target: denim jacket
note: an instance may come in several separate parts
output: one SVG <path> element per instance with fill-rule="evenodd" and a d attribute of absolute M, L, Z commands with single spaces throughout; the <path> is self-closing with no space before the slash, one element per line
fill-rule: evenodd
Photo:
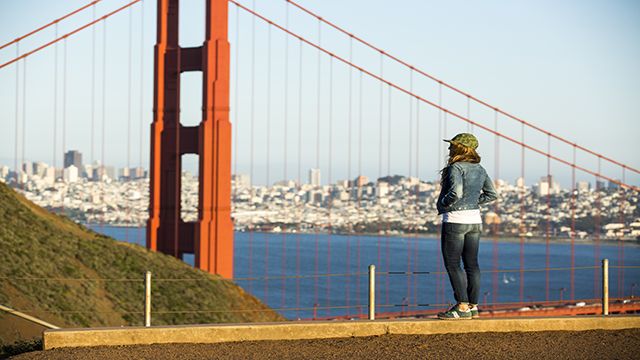
<path fill-rule="evenodd" d="M 479 209 L 479 205 L 491 202 L 497 199 L 497 193 L 494 186 L 485 169 L 479 163 L 457 162 L 448 166 L 443 173 L 443 178 L 441 190 L 437 203 L 438 214 L 454 211 L 464 210 Z"/>

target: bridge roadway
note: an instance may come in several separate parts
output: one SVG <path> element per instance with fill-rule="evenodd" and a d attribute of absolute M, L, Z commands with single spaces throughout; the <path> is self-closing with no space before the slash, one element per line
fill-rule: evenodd
<path fill-rule="evenodd" d="M 477 333 L 494 332 L 498 333 L 509 332 L 574 331 L 640 329 L 640 316 L 632 315 L 623 316 L 602 316 L 491 318 L 485 319 L 447 321 L 431 319 L 421 320 L 399 320 L 313 321 L 254 324 L 230 324 L 103 328 L 46 330 L 43 336 L 43 346 L 45 350 L 57 348 L 103 346 L 142 345 L 178 343 L 203 344 L 230 342 L 272 340 L 289 340 L 346 338 L 387 335 L 423 335 Z"/>
<path fill-rule="evenodd" d="M 551 301 L 536 303 L 510 303 L 494 305 L 481 306 L 481 318 L 528 317 L 553 317 L 582 315 L 598 315 L 602 314 L 602 302 L 591 299 L 587 299 L 570 302 L 564 301 Z M 407 310 L 408 308 L 401 305 L 395 305 L 401 311 L 379 312 L 376 313 L 376 319 L 398 319 L 410 317 L 421 318 L 435 318 L 437 313 L 441 311 L 436 309 L 426 310 Z M 630 298 L 612 298 L 609 304 L 609 314 L 640 314 L 640 299 L 632 297 Z M 317 317 L 308 320 L 342 320 L 363 319 L 367 319 L 367 314 L 361 313 L 362 314 L 334 317 Z"/>

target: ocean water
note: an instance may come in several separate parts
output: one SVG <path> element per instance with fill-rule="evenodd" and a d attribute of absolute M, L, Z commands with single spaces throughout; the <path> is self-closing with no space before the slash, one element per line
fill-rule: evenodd
<path fill-rule="evenodd" d="M 368 291 L 368 265 L 376 265 L 376 292 L 377 312 L 395 312 L 407 310 L 443 308 L 454 301 L 449 281 L 442 264 L 438 241 L 434 238 L 309 234 L 235 232 L 234 277 L 236 283 L 291 320 L 363 314 L 367 313 Z M 483 272 L 480 304 L 514 302 L 522 301 L 571 300 L 571 270 L 571 247 L 569 243 L 553 243 L 549 245 L 549 268 L 558 270 L 545 271 L 547 246 L 543 243 L 525 243 L 523 249 L 523 267 L 526 272 L 520 273 L 520 242 L 495 242 L 484 238 L 480 245 L 479 262 Z M 601 268 L 579 269 L 585 267 L 600 266 L 600 259 L 608 258 L 610 262 L 610 297 L 637 295 L 640 291 L 636 284 L 640 282 L 640 246 L 636 243 L 626 243 L 623 247 L 615 242 L 602 242 L 599 246 L 600 257 L 596 258 L 596 244 L 575 243 L 574 301 L 601 297 Z M 121 240 L 144 246 L 145 229 L 104 226 L 91 226 L 94 230 Z M 193 265 L 193 255 L 185 255 L 184 261 Z M 623 258 L 623 265 L 639 267 L 621 269 L 617 268 Z M 547 273 L 549 278 L 548 299 L 546 283 Z M 494 268 L 494 254 L 498 256 Z"/>

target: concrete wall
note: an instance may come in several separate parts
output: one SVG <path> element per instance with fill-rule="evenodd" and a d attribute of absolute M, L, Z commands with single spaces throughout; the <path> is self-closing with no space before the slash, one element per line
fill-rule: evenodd
<path fill-rule="evenodd" d="M 580 331 L 598 329 L 617 329 L 640 328 L 640 316 L 586 316 L 582 317 L 485 319 L 448 321 L 438 320 L 351 321 L 311 322 L 293 322 L 258 324 L 239 324 L 139 327 L 48 330 L 44 332 L 44 349 L 71 347 L 129 345 L 165 343 L 211 343 L 256 340 L 280 340 L 334 338 L 391 334 L 427 334 L 487 332 L 542 331 Z"/>

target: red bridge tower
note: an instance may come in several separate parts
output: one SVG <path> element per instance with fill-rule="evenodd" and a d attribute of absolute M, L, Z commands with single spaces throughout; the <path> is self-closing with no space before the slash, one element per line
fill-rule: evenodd
<path fill-rule="evenodd" d="M 230 215 L 231 201 L 231 128 L 229 120 L 229 72 L 228 5 L 227 0 L 206 0 L 206 34 L 203 46 L 182 49 L 178 44 L 179 0 L 158 0 L 157 27 L 157 43 L 155 47 L 154 118 L 151 128 L 150 202 L 146 244 L 148 248 L 181 258 L 184 253 L 195 253 L 195 267 L 231 279 L 233 275 L 233 226 Z M 187 71 L 203 71 L 203 92 L 202 119 L 199 126 L 183 126 L 180 122 L 180 74 Z M 189 223 L 181 220 L 181 157 L 185 154 L 199 154 L 199 193 L 198 222 Z"/>

